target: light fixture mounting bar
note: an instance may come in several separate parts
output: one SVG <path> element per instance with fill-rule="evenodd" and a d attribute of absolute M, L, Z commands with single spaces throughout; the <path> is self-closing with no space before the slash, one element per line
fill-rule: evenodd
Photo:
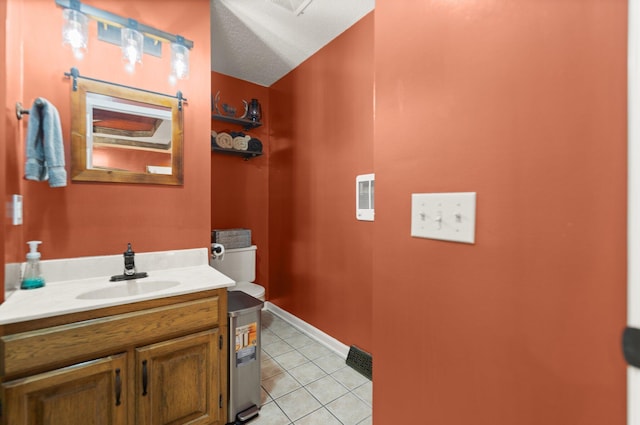
<path fill-rule="evenodd" d="M 78 10 L 93 19 L 101 23 L 104 23 L 122 28 L 128 26 L 129 20 L 113 13 L 73 0 L 54 0 L 57 6 L 67 9 L 74 8 L 73 2 Z M 193 48 L 193 41 L 185 39 L 178 40 L 178 36 L 140 23 L 138 23 L 138 30 L 147 36 L 161 41 L 173 43 L 180 42 L 189 49 Z"/>
<path fill-rule="evenodd" d="M 98 22 L 98 39 L 102 41 L 110 43 L 119 46 L 121 45 L 121 28 L 104 22 Z M 156 38 L 151 38 L 145 35 L 144 40 L 143 50 L 145 54 L 149 54 L 158 57 L 162 57 L 162 42 Z"/>

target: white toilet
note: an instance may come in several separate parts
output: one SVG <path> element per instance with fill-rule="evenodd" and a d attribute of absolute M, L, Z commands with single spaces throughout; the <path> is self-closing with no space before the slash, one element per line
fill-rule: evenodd
<path fill-rule="evenodd" d="M 253 283 L 255 279 L 256 253 L 257 247 L 253 245 L 244 248 L 226 249 L 223 256 L 212 256 L 210 263 L 211 266 L 236 281 L 236 285 L 229 288 L 229 291 L 242 291 L 262 301 L 265 301 L 265 289 L 263 286 Z"/>

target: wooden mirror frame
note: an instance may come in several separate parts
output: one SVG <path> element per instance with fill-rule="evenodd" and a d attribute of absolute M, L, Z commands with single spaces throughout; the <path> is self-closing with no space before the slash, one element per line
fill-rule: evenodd
<path fill-rule="evenodd" d="M 77 89 L 72 90 L 71 99 L 71 181 L 86 181 L 120 183 L 139 183 L 173 185 L 183 185 L 183 122 L 180 101 L 177 97 L 156 93 L 80 77 L 77 81 Z M 87 168 L 87 121 L 87 93 L 92 93 L 165 107 L 171 109 L 172 123 L 171 160 L 172 175 L 155 174 L 117 170 Z"/>

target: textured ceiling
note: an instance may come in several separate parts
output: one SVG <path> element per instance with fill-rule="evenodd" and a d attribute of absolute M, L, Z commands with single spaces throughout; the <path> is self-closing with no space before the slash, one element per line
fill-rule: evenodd
<path fill-rule="evenodd" d="M 288 9 L 269 0 L 211 0 L 212 70 L 227 75 L 267 87 L 277 81 L 359 20 L 375 8 L 375 0 L 312 0 L 301 14 L 297 15 Z"/>

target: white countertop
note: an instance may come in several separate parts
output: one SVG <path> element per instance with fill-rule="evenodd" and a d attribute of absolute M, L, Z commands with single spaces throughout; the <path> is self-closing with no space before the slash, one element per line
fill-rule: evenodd
<path fill-rule="evenodd" d="M 233 286 L 235 282 L 230 278 L 209 266 L 208 248 L 195 249 L 136 254 L 135 260 L 138 272 L 147 272 L 149 277 L 127 281 L 113 282 L 108 281 L 112 275 L 122 274 L 124 262 L 122 255 L 104 256 L 42 261 L 41 268 L 46 284 L 43 288 L 13 291 L 0 307 L 0 325 L 84 311 L 159 298 Z M 126 285 L 128 295 L 109 298 L 104 296 L 97 299 L 85 299 L 77 297 L 89 292 L 109 288 L 115 288 Z M 136 287 L 141 283 L 152 289 L 154 281 L 160 285 L 164 282 L 172 282 L 173 286 L 163 289 L 137 294 Z"/>

